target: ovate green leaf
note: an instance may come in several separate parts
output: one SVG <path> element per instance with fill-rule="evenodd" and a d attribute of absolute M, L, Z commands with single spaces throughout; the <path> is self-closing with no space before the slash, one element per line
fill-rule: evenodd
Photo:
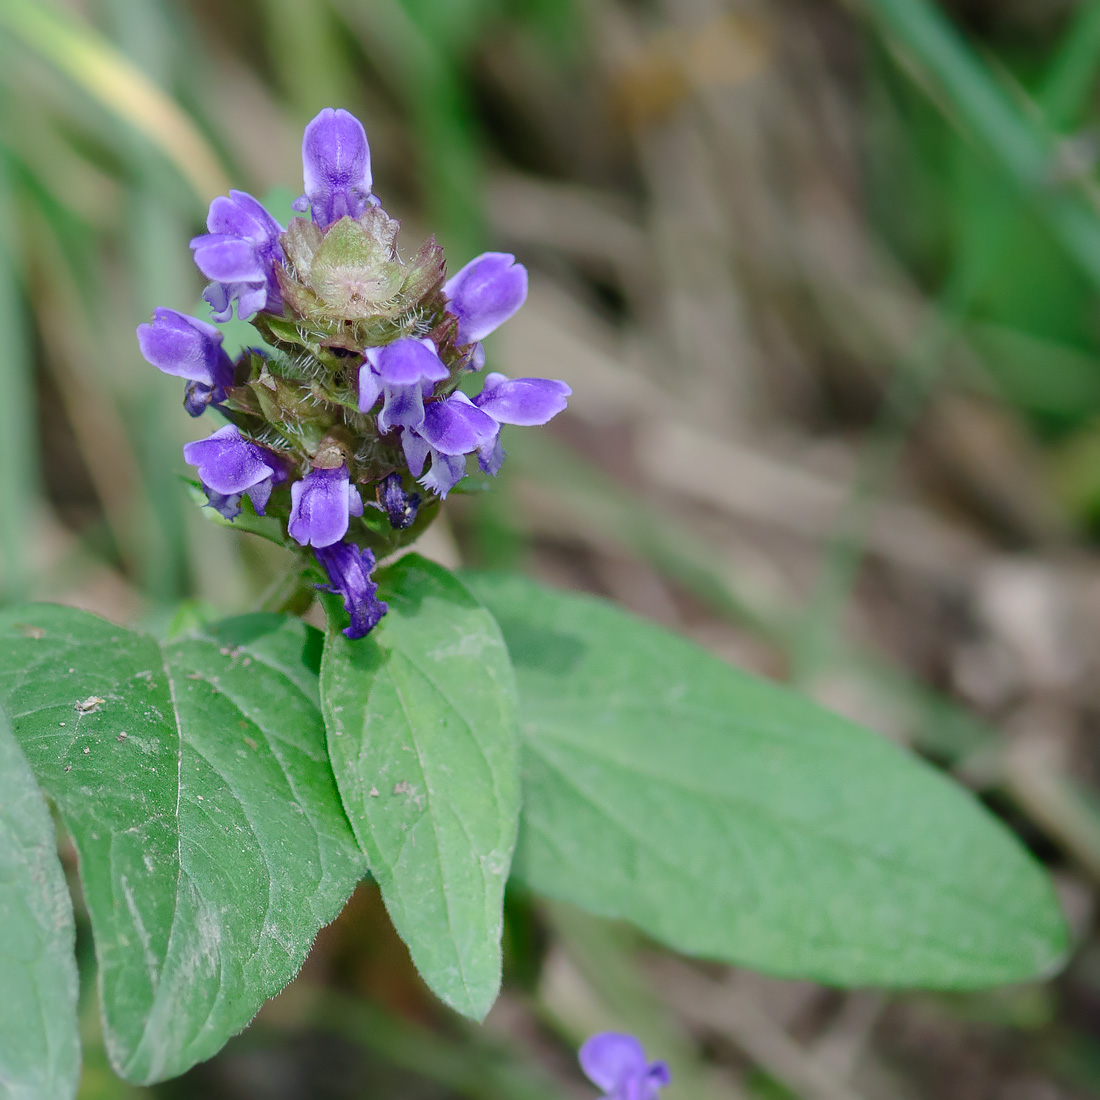
<path fill-rule="evenodd" d="M 341 807 L 326 752 L 315 683 L 322 636 L 296 620 L 255 615 L 164 644 L 67 607 L 33 605 L 0 613 L 0 699 L 39 783 L 57 804 L 79 853 L 81 878 L 95 938 L 106 1044 L 113 1066 L 127 1079 L 144 1084 L 173 1076 L 214 1053 L 296 974 L 319 928 L 336 915 L 365 868 Z"/>
<path fill-rule="evenodd" d="M 501 622 L 520 686 L 523 743 L 524 813 L 515 871 L 534 888 L 607 916 L 627 919 L 676 949 L 785 975 L 841 984 L 969 988 L 1034 978 L 1052 970 L 1066 949 L 1066 930 L 1050 884 L 1041 868 L 1008 831 L 963 790 L 896 746 L 788 691 L 733 669 L 696 646 L 599 600 L 551 592 L 521 579 L 469 576 L 464 579 Z"/>
<path fill-rule="evenodd" d="M 53 823 L 33 775 L 11 731 L 6 715 L 0 708 L 0 992 L 0 1100 L 64 1100 L 75 1095 L 80 1073 L 80 1050 L 76 1012 L 78 985 L 74 951 L 74 929 L 72 907 L 57 851 Z"/>
<path fill-rule="evenodd" d="M 327 636 L 320 680 L 330 754 L 344 803 L 393 921 L 423 978 L 440 998 L 464 1014 L 481 1019 L 494 1001 L 500 985 L 503 893 L 514 846 L 519 809 L 515 687 L 507 652 L 493 617 L 444 569 L 412 554 L 382 574 L 380 595 L 389 603 L 389 613 L 367 638 L 349 642 L 334 625 Z"/>

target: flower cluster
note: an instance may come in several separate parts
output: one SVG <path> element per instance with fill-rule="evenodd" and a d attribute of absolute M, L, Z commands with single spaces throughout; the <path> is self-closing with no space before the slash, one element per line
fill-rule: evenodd
<path fill-rule="evenodd" d="M 230 360 L 216 326 L 165 308 L 136 330 L 142 355 L 160 371 L 186 379 L 184 407 L 194 417 L 213 405 L 229 422 L 206 439 L 185 446 L 184 459 L 196 467 L 210 507 L 232 521 L 248 502 L 255 513 L 278 517 L 288 538 L 311 551 L 350 615 L 349 637 L 363 637 L 386 613 L 370 577 L 376 558 L 415 538 L 466 473 L 470 455 L 486 474 L 496 475 L 505 456 L 500 440 L 502 425 L 542 425 L 562 410 L 571 391 L 564 382 L 489 373 L 476 397 L 457 388 L 463 375 L 484 367 L 482 340 L 519 310 L 527 295 L 527 271 L 508 253 L 483 253 L 448 279 L 442 251 L 432 237 L 407 261 L 397 248 L 398 222 L 387 215 L 374 194 L 368 142 L 362 124 L 345 110 L 328 108 L 310 122 L 303 137 L 304 194 L 293 205 L 300 214 L 284 229 L 254 197 L 236 190 L 211 202 L 206 232 L 190 242 L 196 264 L 210 283 L 204 295 L 215 321 L 250 320 L 264 343 Z"/>

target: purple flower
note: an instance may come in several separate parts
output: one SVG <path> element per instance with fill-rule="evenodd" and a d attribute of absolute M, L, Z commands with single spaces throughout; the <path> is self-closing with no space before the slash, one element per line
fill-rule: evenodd
<path fill-rule="evenodd" d="M 479 342 L 516 313 L 527 298 L 528 278 L 526 269 L 510 254 L 489 252 L 475 258 L 451 278 L 443 287 L 444 296 L 448 299 L 446 309 L 458 317 L 457 343 L 461 345 Z M 473 354 L 475 370 L 485 359 L 476 348 Z"/>
<path fill-rule="evenodd" d="M 429 473 L 420 479 L 420 484 L 444 498 L 465 474 L 466 455 L 490 444 L 500 429 L 494 419 L 479 409 L 462 392 L 456 392 L 444 400 L 428 404 L 425 408 L 423 424 L 416 428 L 407 428 L 402 434 L 402 445 L 409 468 L 415 478 L 419 476 L 429 455 L 433 461 Z"/>
<path fill-rule="evenodd" d="M 379 485 L 380 504 L 374 505 L 387 513 L 391 527 L 395 529 L 408 529 L 415 521 L 421 499 L 419 494 L 405 492 L 400 474 L 394 473 L 386 477 Z"/>
<path fill-rule="evenodd" d="M 260 311 L 280 313 L 283 307 L 274 267 L 285 259 L 278 239 L 283 229 L 258 201 L 247 193 L 233 190 L 228 197 L 220 196 L 211 203 L 207 221 L 208 233 L 194 237 L 190 243 L 197 266 L 204 275 L 213 281 L 203 296 L 211 306 L 215 320 L 222 322 L 230 319 L 233 301 L 237 300 L 237 316 L 245 321 Z"/>
<path fill-rule="evenodd" d="M 625 1033 L 605 1032 L 593 1036 L 584 1043 L 579 1053 L 579 1061 L 586 1076 L 604 1092 L 604 1100 L 657 1100 L 660 1089 L 670 1083 L 670 1070 L 664 1061 L 647 1062 L 644 1048 L 634 1036 Z"/>
<path fill-rule="evenodd" d="M 362 412 L 370 411 L 380 394 L 384 395 L 384 403 L 377 420 L 379 432 L 384 434 L 395 427 L 416 428 L 424 422 L 424 396 L 430 396 L 435 383 L 449 378 L 449 371 L 440 359 L 431 340 L 404 337 L 388 345 L 366 349 L 366 360 L 359 372 L 359 407 Z"/>
<path fill-rule="evenodd" d="M 188 379 L 184 406 L 192 416 L 200 415 L 208 404 L 224 402 L 227 388 L 234 383 L 234 366 L 222 346 L 223 334 L 212 325 L 168 308 L 156 308 L 153 313 L 153 323 L 139 325 L 136 330 L 139 347 L 144 358 L 164 373 Z"/>
<path fill-rule="evenodd" d="M 294 203 L 294 209 L 303 212 L 309 205 L 314 223 L 324 229 L 343 216 L 359 218 L 369 205 L 376 205 L 377 201 L 371 193 L 372 183 L 369 147 L 363 125 L 352 115 L 344 109 L 324 108 L 305 128 L 302 145 L 302 153 L 305 193 Z"/>
<path fill-rule="evenodd" d="M 240 494 L 247 492 L 257 513 L 263 515 L 273 487 L 286 479 L 286 472 L 281 461 L 272 453 L 242 437 L 237 427 L 229 423 L 206 439 L 186 444 L 183 449 L 185 462 L 198 467 L 199 476 L 208 497 L 208 503 L 230 521 L 240 513 Z"/>
<path fill-rule="evenodd" d="M 388 610 L 387 604 L 376 598 L 377 584 L 369 578 L 375 563 L 375 556 L 369 548 L 360 550 L 356 545 L 340 541 L 332 545 L 314 550 L 315 557 L 326 571 L 332 583 L 328 585 L 318 585 L 322 590 L 343 596 L 344 606 L 351 618 L 351 625 L 342 632 L 350 639 L 362 638 L 378 623 Z"/>
<path fill-rule="evenodd" d="M 483 471 L 494 476 L 498 473 L 505 456 L 499 437 L 501 424 L 525 426 L 543 425 L 563 410 L 573 390 L 563 381 L 532 378 L 509 380 L 505 375 L 493 372 L 487 375 L 481 393 L 474 398 L 474 404 L 497 423 L 497 430 L 493 438 L 479 447 L 479 463 Z"/>
<path fill-rule="evenodd" d="M 338 542 L 347 533 L 350 515 L 363 515 L 363 504 L 357 489 L 350 483 L 348 469 L 344 465 L 330 469 L 315 469 L 299 481 L 291 485 L 292 506 L 287 531 L 299 544 L 323 548 Z"/>

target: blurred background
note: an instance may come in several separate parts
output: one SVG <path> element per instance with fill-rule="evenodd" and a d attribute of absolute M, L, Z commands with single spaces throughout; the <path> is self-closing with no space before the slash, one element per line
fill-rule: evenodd
<path fill-rule="evenodd" d="M 403 222 L 406 248 L 436 231 L 456 268 L 484 247 L 515 252 L 532 273 L 528 306 L 489 343 L 490 364 L 511 374 L 565 378 L 575 389 L 569 412 L 545 430 L 516 433 L 495 492 L 456 498 L 425 548 L 446 563 L 521 568 L 551 583 L 598 592 L 696 639 L 731 661 L 790 682 L 947 768 L 1012 825 L 1055 875 L 1079 946 L 1069 970 L 1045 984 L 970 996 L 839 992 L 668 956 L 633 932 L 513 892 L 508 901 L 506 992 L 482 1029 L 453 1018 L 424 992 L 370 887 L 321 938 L 301 977 L 214 1061 L 154 1091 L 115 1082 L 98 1039 L 90 944 L 83 934 L 86 1097 L 544 1100 L 595 1095 L 575 1070 L 575 1045 L 598 1028 L 629 1028 L 675 1067 L 668 1100 L 1068 1100 L 1100 1096 L 1100 947 L 1095 928 L 1100 848 L 1100 3 L 1090 0 L 44 0 L 0 0 L 0 596 L 59 600 L 162 632 L 203 616 L 252 610 L 279 569 L 278 551 L 209 524 L 186 496 L 179 445 L 210 430 L 182 413 L 179 386 L 142 362 L 132 333 L 156 304 L 193 311 L 203 285 L 186 248 L 214 196 L 236 186 L 266 198 L 283 217 L 300 184 L 300 130 L 321 106 L 346 106 L 367 125 L 378 195 Z"/>

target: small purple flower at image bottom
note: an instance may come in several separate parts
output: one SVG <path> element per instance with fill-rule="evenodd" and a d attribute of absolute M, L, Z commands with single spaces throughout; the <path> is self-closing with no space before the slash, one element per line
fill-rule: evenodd
<path fill-rule="evenodd" d="M 377 599 L 377 583 L 369 578 L 375 564 L 375 558 L 370 548 L 361 550 L 355 545 L 341 541 L 332 545 L 314 550 L 315 557 L 326 571 L 331 581 L 330 585 L 318 585 L 322 590 L 341 595 L 352 624 L 342 631 L 351 640 L 362 638 L 376 626 L 389 609 L 386 603 Z"/>
<path fill-rule="evenodd" d="M 671 1077 L 667 1064 L 660 1060 L 649 1063 L 640 1040 L 629 1034 L 614 1032 L 603 1032 L 593 1036 L 584 1043 L 579 1052 L 579 1062 L 586 1076 L 604 1092 L 603 1100 L 657 1100 L 659 1090 L 670 1083 Z"/>

